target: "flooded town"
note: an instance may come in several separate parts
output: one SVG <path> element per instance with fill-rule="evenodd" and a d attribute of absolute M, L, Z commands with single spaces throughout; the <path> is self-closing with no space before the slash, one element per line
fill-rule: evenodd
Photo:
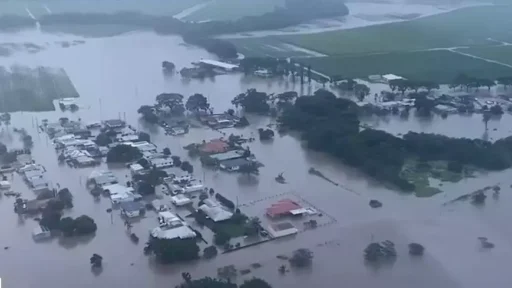
<path fill-rule="evenodd" d="M 391 47 L 390 40 L 381 47 L 394 58 L 400 53 L 434 62 L 414 69 L 393 61 L 375 60 L 373 50 L 359 51 L 365 55 L 333 54 L 305 38 L 340 32 L 331 39 L 350 39 L 355 54 L 357 41 L 345 32 L 389 25 L 404 25 L 478 8 L 489 3 L 437 1 L 392 1 L 388 3 L 319 1 L 339 16 L 316 10 L 301 23 L 269 21 L 284 11 L 295 1 L 263 1 L 250 9 L 232 0 L 150 3 L 144 7 L 126 0 L 85 9 L 90 0 L 70 5 L 67 0 L 50 0 L 43 3 L 34 0 L 21 3 L 0 2 L 0 45 L 0 213 L 3 231 L 0 241 L 0 279 L 6 287 L 82 287 L 115 285 L 129 287 L 311 287 L 315 285 L 361 287 L 504 287 L 512 281 L 506 270 L 512 251 L 512 230 L 507 226 L 511 199 L 512 133 L 512 67 L 505 56 L 499 59 L 468 44 L 464 51 L 452 42 L 421 47 L 421 55 Z M 123 20 L 122 7 L 142 14 L 135 22 Z M 488 49 L 508 49 L 507 45 L 490 42 Z M 244 19 L 257 23 L 261 17 L 270 17 L 254 29 Z M 208 26 L 209 22 L 218 24 L 219 36 Z M 487 37 L 506 37 L 506 33 L 494 32 Z"/>

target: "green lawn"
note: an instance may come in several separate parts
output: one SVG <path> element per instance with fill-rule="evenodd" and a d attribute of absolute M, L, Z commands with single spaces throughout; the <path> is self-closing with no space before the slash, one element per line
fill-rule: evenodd
<path fill-rule="evenodd" d="M 458 51 L 491 60 L 497 61 L 505 64 L 512 65 L 512 46 L 488 46 L 484 47 L 474 47 L 462 49 L 458 49 Z"/>
<path fill-rule="evenodd" d="M 495 44 L 487 39 L 490 38 L 502 41 L 512 40 L 512 16 L 512 6 L 488 6 L 467 8 L 452 12 L 423 18 L 417 20 L 365 27 L 361 28 L 304 35 L 293 35 L 279 36 L 278 39 L 329 55 L 373 53 L 396 51 L 406 51 L 465 46 L 477 46 Z"/>
<path fill-rule="evenodd" d="M 368 75 L 381 75 L 390 73 L 402 76 L 409 79 L 428 80 L 440 83 L 448 83 L 458 74 L 463 72 L 476 77 L 495 79 L 502 76 L 512 75 L 512 68 L 461 55 L 448 51 L 424 51 L 422 52 L 399 52 L 384 54 L 376 54 L 360 56 L 340 56 L 308 58 L 301 58 L 296 60 L 307 65 L 311 65 L 312 69 L 330 76 L 339 75 L 350 78 L 367 78 Z"/>
<path fill-rule="evenodd" d="M 274 10 L 276 6 L 284 6 L 284 0 L 214 0 L 213 2 L 184 18 L 184 20 L 191 21 L 218 20 L 235 20 L 247 16 L 254 16 L 263 14 Z"/>

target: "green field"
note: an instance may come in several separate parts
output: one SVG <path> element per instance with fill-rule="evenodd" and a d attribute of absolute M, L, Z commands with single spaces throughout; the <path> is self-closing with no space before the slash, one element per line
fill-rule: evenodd
<path fill-rule="evenodd" d="M 330 55 L 376 53 L 396 51 L 407 51 L 466 46 L 476 46 L 493 45 L 497 43 L 487 40 L 491 38 L 500 41 L 512 41 L 512 32 L 510 28 L 512 24 L 512 6 L 487 6 L 467 8 L 452 12 L 418 19 L 411 21 L 364 27 L 360 28 L 305 35 L 296 35 L 278 36 L 279 40 Z"/>
<path fill-rule="evenodd" d="M 307 53 L 299 51 L 295 51 L 286 45 L 290 45 L 282 42 L 276 39 L 272 38 L 248 38 L 244 39 L 230 39 L 230 42 L 234 43 L 238 51 L 246 56 L 253 57 L 276 57 L 280 58 L 295 57 L 300 57 L 311 56 Z"/>
<path fill-rule="evenodd" d="M 214 1 L 186 17 L 182 20 L 191 21 L 220 20 L 235 20 L 247 16 L 257 16 L 274 10 L 276 6 L 284 6 L 284 0 L 214 0 Z"/>
<path fill-rule="evenodd" d="M 92 0 L 48 0 L 44 1 L 32 0 L 17 1 L 13 0 L 0 1 L 0 15 L 12 15 L 25 16 L 29 17 L 29 12 L 36 18 L 46 14 L 69 13 L 114 13 L 124 11 L 138 12 L 150 15 L 165 15 L 172 16 L 182 11 L 199 3 L 205 2 L 207 0 L 149 0 L 145 1 L 127 0 L 115 1 L 117 0 L 106 0 L 102 1 Z"/>
<path fill-rule="evenodd" d="M 359 56 L 343 56 L 304 58 L 296 60 L 307 65 L 311 65 L 312 69 L 330 76 L 337 75 L 350 78 L 367 78 L 368 75 L 381 75 L 390 73 L 402 76 L 409 79 L 428 80 L 440 83 L 448 83 L 458 74 L 462 72 L 472 76 L 493 79 L 503 76 L 512 75 L 512 68 L 461 55 L 448 51 L 439 50 L 437 51 L 409 52 L 401 52 L 382 54 L 378 54 Z"/>
<path fill-rule="evenodd" d="M 512 46 L 487 46 L 485 47 L 473 47 L 462 49 L 458 49 L 458 51 L 491 60 L 510 65 L 512 65 Z"/>

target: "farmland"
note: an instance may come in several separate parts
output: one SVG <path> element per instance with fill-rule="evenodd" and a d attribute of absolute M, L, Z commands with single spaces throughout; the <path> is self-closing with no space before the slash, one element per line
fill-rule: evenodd
<path fill-rule="evenodd" d="M 457 50 L 461 52 L 477 56 L 483 58 L 495 61 L 509 65 L 512 65 L 512 46 L 504 45 L 506 46 L 495 46 L 477 47 L 473 47 L 461 49 Z"/>
<path fill-rule="evenodd" d="M 256 1 L 250 0 L 214 0 L 200 9 L 185 17 L 183 20 L 190 21 L 218 20 L 223 21 L 235 20 L 247 16 L 254 16 L 263 14 L 274 10 L 276 6 L 284 6 L 284 0 L 260 0 Z"/>
<path fill-rule="evenodd" d="M 502 76 L 512 75 L 512 68 L 465 56 L 445 50 L 440 50 L 436 51 L 410 52 L 400 52 L 385 54 L 376 54 L 360 56 L 340 56 L 307 58 L 297 59 L 306 65 L 311 65 L 312 69 L 327 75 L 339 75 L 350 78 L 365 78 L 369 75 L 373 75 L 377 74 L 381 75 L 390 73 L 400 75 L 409 79 L 428 80 L 440 83 L 447 83 L 453 79 L 459 73 L 463 72 L 476 77 L 495 79 Z"/>
<path fill-rule="evenodd" d="M 360 53 L 377 53 L 399 51 L 408 51 L 467 46 L 476 46 L 495 45 L 496 43 L 490 40 L 505 41 L 512 40 L 512 32 L 508 27 L 512 25 L 512 20 L 508 15 L 512 15 L 512 7 L 483 6 L 485 7 L 474 7 L 461 9 L 453 12 L 427 17 L 405 22 L 398 22 L 361 28 L 305 35 L 298 35 L 278 36 L 279 40 L 330 55 L 338 55 Z"/>
<path fill-rule="evenodd" d="M 498 77 L 512 74 L 511 68 L 498 64 L 452 52 L 457 51 L 464 53 L 510 65 L 512 64 L 512 46 L 502 46 L 501 42 L 512 42 L 512 31 L 507 28 L 512 24 L 512 19 L 507 16 L 512 14 L 512 6 L 482 6 L 466 8 L 443 14 L 421 18 L 414 20 L 352 29 L 301 35 L 286 35 L 257 38 L 231 40 L 241 52 L 249 56 L 294 57 L 306 65 L 311 65 L 314 70 L 331 76 L 336 75 L 353 78 L 365 78 L 369 75 L 393 73 L 412 79 L 429 80 L 441 83 L 446 83 L 459 73 L 463 72 L 473 76 L 494 79 Z M 315 53 L 325 54 L 327 57 L 310 57 Z M 304 48 L 301 52 L 297 47 Z"/>

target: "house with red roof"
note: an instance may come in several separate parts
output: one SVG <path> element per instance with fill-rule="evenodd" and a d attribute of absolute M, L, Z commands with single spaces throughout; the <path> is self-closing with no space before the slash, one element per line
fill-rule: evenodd
<path fill-rule="evenodd" d="M 296 202 L 290 199 L 283 199 L 271 205 L 271 206 L 266 209 L 266 215 L 272 218 L 280 217 L 288 215 L 294 215 L 297 214 L 292 212 L 294 211 L 298 211 L 303 210 L 301 205 L 300 205 Z"/>
<path fill-rule="evenodd" d="M 229 145 L 227 142 L 220 139 L 215 139 L 203 144 L 202 144 L 199 150 L 204 153 L 208 154 L 212 154 L 223 153 L 229 150 Z"/>

